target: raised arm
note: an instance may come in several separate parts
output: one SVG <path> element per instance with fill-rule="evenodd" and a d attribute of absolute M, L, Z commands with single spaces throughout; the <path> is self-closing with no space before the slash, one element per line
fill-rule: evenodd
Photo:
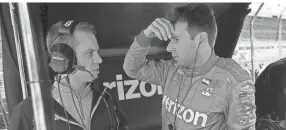
<path fill-rule="evenodd" d="M 163 18 L 157 18 L 147 29 L 143 30 L 140 34 L 136 36 L 129 50 L 126 55 L 123 66 L 125 73 L 130 77 L 150 83 L 155 84 L 162 85 L 165 81 L 168 70 L 171 66 L 172 65 L 170 61 L 161 60 L 159 61 L 152 60 L 148 60 L 145 58 L 148 52 L 151 42 L 152 38 L 157 37 L 161 40 L 165 40 L 167 41 L 170 37 L 171 39 L 172 32 L 174 32 L 174 28 L 172 24 L 167 20 Z"/>

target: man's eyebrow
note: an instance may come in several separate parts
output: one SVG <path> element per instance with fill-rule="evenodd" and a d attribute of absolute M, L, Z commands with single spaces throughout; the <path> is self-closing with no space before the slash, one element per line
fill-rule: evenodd
<path fill-rule="evenodd" d="M 87 49 L 86 50 L 85 48 L 84 53 L 88 53 L 94 49 L 89 48 Z"/>
<path fill-rule="evenodd" d="M 84 52 L 94 51 L 98 51 L 98 49 L 90 48 L 86 48 L 88 49 L 84 50 Z"/>

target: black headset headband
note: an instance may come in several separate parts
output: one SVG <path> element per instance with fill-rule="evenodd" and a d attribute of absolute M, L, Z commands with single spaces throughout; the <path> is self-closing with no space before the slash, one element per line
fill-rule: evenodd
<path fill-rule="evenodd" d="M 71 21 L 67 21 L 63 22 L 61 26 L 58 31 L 60 34 L 68 34 L 72 35 L 74 31 L 76 26 L 79 22 L 78 21 L 74 21 L 70 20 Z"/>

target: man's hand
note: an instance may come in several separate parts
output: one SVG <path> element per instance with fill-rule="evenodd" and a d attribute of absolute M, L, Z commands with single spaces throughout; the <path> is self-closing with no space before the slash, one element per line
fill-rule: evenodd
<path fill-rule="evenodd" d="M 170 21 L 164 18 L 157 18 L 150 24 L 152 25 L 149 25 L 147 29 L 144 30 L 144 33 L 146 37 L 150 38 L 157 37 L 161 40 L 165 39 L 164 40 L 166 41 L 172 37 L 172 33 L 174 33 L 174 27 Z"/>

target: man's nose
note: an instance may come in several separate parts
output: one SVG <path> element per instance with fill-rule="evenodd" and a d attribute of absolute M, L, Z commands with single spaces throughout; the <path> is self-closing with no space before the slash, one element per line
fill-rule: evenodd
<path fill-rule="evenodd" d="M 174 51 L 174 46 L 172 41 L 170 42 L 169 43 L 167 47 L 167 51 L 170 52 Z"/>
<path fill-rule="evenodd" d="M 93 62 L 97 64 L 101 64 L 102 63 L 102 59 L 97 52 L 96 54 L 94 54 L 93 58 Z"/>

